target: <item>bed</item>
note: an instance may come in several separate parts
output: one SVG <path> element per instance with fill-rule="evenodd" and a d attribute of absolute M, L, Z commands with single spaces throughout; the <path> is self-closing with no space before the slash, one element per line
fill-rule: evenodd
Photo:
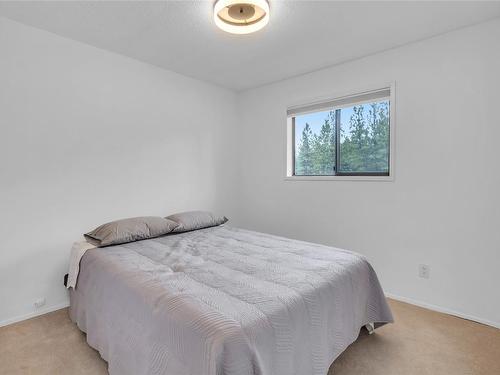
<path fill-rule="evenodd" d="M 331 364 L 358 336 L 361 328 L 370 323 L 378 325 L 392 322 L 393 318 L 375 272 L 363 256 L 349 251 L 240 229 L 225 225 L 108 247 L 88 250 L 81 260 L 77 287 L 70 290 L 70 317 L 87 336 L 88 344 L 97 350 L 108 363 L 110 375 L 140 374 L 193 375 L 326 375 Z"/>

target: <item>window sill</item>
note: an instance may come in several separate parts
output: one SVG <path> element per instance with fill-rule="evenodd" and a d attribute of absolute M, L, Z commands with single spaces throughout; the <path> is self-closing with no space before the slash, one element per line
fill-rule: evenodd
<path fill-rule="evenodd" d="M 394 176 L 285 176 L 284 179 L 286 181 L 361 181 L 394 182 Z"/>

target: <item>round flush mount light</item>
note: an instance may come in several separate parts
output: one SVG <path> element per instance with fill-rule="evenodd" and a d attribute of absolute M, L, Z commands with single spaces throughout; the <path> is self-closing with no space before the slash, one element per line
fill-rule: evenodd
<path fill-rule="evenodd" d="M 255 32 L 267 25 L 269 18 L 269 5 L 267 0 L 217 0 L 214 6 L 214 20 L 216 25 L 224 31 L 235 34 L 247 34 Z"/>

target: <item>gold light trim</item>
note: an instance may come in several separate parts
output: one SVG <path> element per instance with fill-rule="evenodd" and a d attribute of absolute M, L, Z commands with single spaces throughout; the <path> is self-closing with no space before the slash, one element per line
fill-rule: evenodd
<path fill-rule="evenodd" d="M 267 0 L 217 0 L 214 6 L 214 20 L 216 25 L 224 31 L 235 34 L 247 34 L 255 32 L 266 26 L 269 21 L 269 5 Z"/>

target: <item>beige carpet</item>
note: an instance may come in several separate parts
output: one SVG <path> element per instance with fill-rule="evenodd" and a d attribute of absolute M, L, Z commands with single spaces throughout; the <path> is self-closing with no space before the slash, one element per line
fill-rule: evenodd
<path fill-rule="evenodd" d="M 393 375 L 438 375 L 442 374 L 459 375 L 500 375 L 500 330 L 447 315 L 434 312 L 396 301 L 390 301 L 397 323 L 382 327 L 373 335 L 364 334 L 339 357 L 330 369 L 329 375 Z M 6 327 L 0 328 L 0 374 L 74 375 L 87 374 L 91 375 L 107 374 L 107 366 L 98 353 L 86 344 L 85 337 L 68 318 L 67 310 L 63 309 L 52 313 Z"/>

